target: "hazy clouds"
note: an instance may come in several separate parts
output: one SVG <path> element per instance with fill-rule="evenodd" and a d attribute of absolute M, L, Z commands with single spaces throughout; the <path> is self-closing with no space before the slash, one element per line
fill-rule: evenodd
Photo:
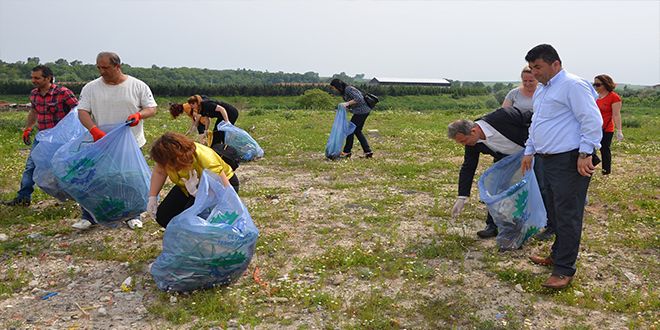
<path fill-rule="evenodd" d="M 64 0 L 58 1 L 0 0 L 0 59 L 10 63 L 36 55 L 44 62 L 62 58 L 92 63 L 100 50 L 117 51 L 125 62 L 135 66 L 202 67 L 218 69 L 243 68 L 266 71 L 304 72 L 313 71 L 326 76 L 343 71 L 351 75 L 363 72 L 367 76 L 438 78 L 490 81 L 517 80 L 527 50 L 540 43 L 550 43 L 557 48 L 567 70 L 589 79 L 599 73 L 609 73 L 618 82 L 642 84 L 660 83 L 660 1 L 278 1 L 188 1 Z"/>

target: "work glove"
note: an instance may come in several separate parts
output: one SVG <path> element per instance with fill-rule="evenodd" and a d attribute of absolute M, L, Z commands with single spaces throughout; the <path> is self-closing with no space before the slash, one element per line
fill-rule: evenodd
<path fill-rule="evenodd" d="M 199 182 L 198 175 L 197 177 L 197 172 L 193 169 L 191 169 L 189 173 L 189 177 L 188 179 L 182 178 L 182 182 L 183 181 L 186 188 L 186 189 L 191 196 L 195 196 L 197 192 L 197 186 Z"/>
<path fill-rule="evenodd" d="M 343 102 L 339 104 L 339 105 L 344 107 L 348 109 L 349 107 L 349 102 Z"/>
<path fill-rule="evenodd" d="M 460 214 L 462 211 L 464 207 L 468 197 L 466 196 L 458 196 L 456 201 L 452 209 L 451 214 L 453 219 L 457 218 Z"/>
<path fill-rule="evenodd" d="M 32 130 L 32 128 L 27 128 L 23 130 L 22 138 L 24 143 L 24 144 L 29 145 L 32 143 L 30 138 L 30 134 Z"/>
<path fill-rule="evenodd" d="M 128 123 L 130 122 L 129 126 L 133 127 L 137 125 L 140 121 L 142 117 L 141 113 L 139 111 L 135 113 L 128 116 L 126 122 Z"/>
<path fill-rule="evenodd" d="M 96 126 L 93 126 L 89 131 L 93 138 L 95 142 L 99 140 L 105 136 L 106 134 L 105 132 L 100 129 Z"/>
<path fill-rule="evenodd" d="M 146 212 L 147 211 L 155 220 L 157 211 L 158 205 L 158 197 L 156 196 L 149 196 L 148 201 Z"/>
<path fill-rule="evenodd" d="M 623 140 L 624 138 L 624 136 L 622 132 L 621 131 L 617 131 L 616 136 L 618 142 L 619 140 L 619 142 Z"/>

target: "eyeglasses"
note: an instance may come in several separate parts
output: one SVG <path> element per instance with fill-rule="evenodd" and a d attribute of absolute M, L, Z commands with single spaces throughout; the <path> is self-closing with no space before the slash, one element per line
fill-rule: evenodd
<path fill-rule="evenodd" d="M 593 83 L 594 88 L 595 87 L 599 87 L 603 85 L 600 83 Z"/>

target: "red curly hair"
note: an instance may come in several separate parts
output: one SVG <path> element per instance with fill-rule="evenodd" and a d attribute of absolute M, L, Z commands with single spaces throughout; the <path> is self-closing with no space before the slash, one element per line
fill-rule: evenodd
<path fill-rule="evenodd" d="M 183 134 L 172 132 L 167 132 L 155 141 L 152 146 L 150 152 L 150 157 L 157 163 L 164 167 L 178 171 L 189 168 L 192 166 L 196 149 L 195 142 Z"/>

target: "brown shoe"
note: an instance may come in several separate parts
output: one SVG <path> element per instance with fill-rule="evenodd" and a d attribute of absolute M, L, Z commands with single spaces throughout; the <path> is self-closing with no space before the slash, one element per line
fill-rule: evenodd
<path fill-rule="evenodd" d="M 562 289 L 568 286 L 570 283 L 573 277 L 571 276 L 553 274 L 541 285 L 544 287 L 555 289 Z"/>
<path fill-rule="evenodd" d="M 528 258 L 535 264 L 543 266 L 552 266 L 554 263 L 551 257 L 540 257 L 542 256 L 533 255 Z"/>

